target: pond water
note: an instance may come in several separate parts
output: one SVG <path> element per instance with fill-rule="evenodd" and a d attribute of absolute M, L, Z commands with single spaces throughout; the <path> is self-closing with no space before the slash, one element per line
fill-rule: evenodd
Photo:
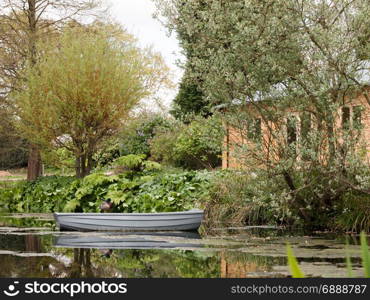
<path fill-rule="evenodd" d="M 125 277 L 149 278 L 162 277 L 289 277 L 286 254 L 286 242 L 290 243 L 306 276 L 323 277 L 348 277 L 345 261 L 346 252 L 351 256 L 354 276 L 362 277 L 361 256 L 358 236 L 341 236 L 325 233 L 306 235 L 289 232 L 283 229 L 266 226 L 255 227 L 217 228 L 211 230 L 211 234 L 201 236 L 197 233 L 177 232 L 158 232 L 154 233 L 136 232 L 58 232 L 51 214 L 15 214 L 0 216 L 0 277 Z M 346 251 L 346 238 L 349 244 Z"/>

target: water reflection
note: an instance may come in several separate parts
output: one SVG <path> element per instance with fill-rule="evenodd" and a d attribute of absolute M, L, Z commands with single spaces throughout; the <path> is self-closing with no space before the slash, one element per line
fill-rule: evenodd
<path fill-rule="evenodd" d="M 215 230 L 217 234 L 200 237 L 197 233 L 177 232 L 137 232 L 127 233 L 91 232 L 85 233 L 52 231 L 52 226 L 49 231 L 35 230 L 39 227 L 34 227 L 33 231 L 17 227 L 18 217 L 10 228 L 9 222 L 0 229 L 0 277 L 45 277 L 70 278 L 95 277 L 99 278 L 120 277 L 126 278 L 133 277 L 146 278 L 169 277 L 233 277 L 283 277 L 289 275 L 286 257 L 286 242 L 291 244 L 303 270 L 308 276 L 337 277 L 347 277 L 345 261 L 345 242 L 348 238 L 350 242 L 348 249 L 352 257 L 354 276 L 363 276 L 358 237 L 333 236 L 329 234 L 317 234 L 313 236 L 300 235 L 295 236 L 290 232 L 284 234 L 282 228 L 234 228 Z M 30 226 L 33 221 L 24 221 L 21 225 Z"/>
<path fill-rule="evenodd" d="M 33 252 L 38 253 L 42 252 L 42 242 L 40 236 L 35 234 L 19 235 L 1 234 L 0 237 L 0 249 L 4 249 L 12 251 L 29 252 Z"/>
<path fill-rule="evenodd" d="M 142 232 L 122 233 L 109 233 L 85 235 L 78 234 L 64 235 L 57 237 L 54 245 L 57 247 L 74 248 L 117 249 L 149 249 L 164 248 L 168 249 L 173 248 L 196 248 L 203 247 L 203 245 L 195 242 L 201 239 L 198 233 L 188 232 L 170 232 L 156 233 Z"/>
<path fill-rule="evenodd" d="M 52 229 L 56 228 L 55 222 L 50 214 L 40 214 L 36 217 L 30 217 L 26 215 L 22 214 L 15 214 L 11 215 L 0 215 L 0 230 L 9 230 L 9 228 L 29 229 L 30 230 L 35 229 L 39 230 Z"/>

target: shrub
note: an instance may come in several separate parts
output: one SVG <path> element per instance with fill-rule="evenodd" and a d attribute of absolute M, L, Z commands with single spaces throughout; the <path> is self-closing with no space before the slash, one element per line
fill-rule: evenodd
<path fill-rule="evenodd" d="M 192 122 L 186 125 L 175 120 L 170 128 L 163 128 L 157 131 L 150 143 L 151 149 L 151 153 L 154 159 L 161 161 L 168 164 L 189 169 L 211 169 L 221 165 L 221 155 L 222 141 L 224 134 L 222 124 L 220 119 L 216 117 L 203 118 L 201 117 L 195 117 Z"/>
<path fill-rule="evenodd" d="M 191 168 L 208 168 L 210 169 L 221 165 L 221 158 L 222 142 L 224 135 L 224 130 L 220 119 L 214 116 L 213 117 L 205 118 L 197 117 L 187 126 L 185 126 L 183 131 L 179 135 L 176 141 L 175 148 L 174 150 L 177 156 L 183 159 L 186 167 Z"/>
<path fill-rule="evenodd" d="M 208 190 L 212 174 L 208 172 L 197 172 L 193 171 L 168 174 L 151 169 L 146 169 L 133 175 L 132 170 L 119 175 L 109 176 L 98 173 L 91 174 L 82 179 L 76 179 L 72 177 L 53 176 L 43 177 L 33 182 L 23 182 L 11 187 L 0 190 L 1 203 L 11 212 L 53 212 L 57 211 L 74 212 L 99 212 L 101 201 L 110 198 L 115 205 L 114 212 L 153 212 L 186 210 L 198 205 L 198 201 Z"/>
<path fill-rule="evenodd" d="M 251 225 L 276 224 L 292 225 L 315 230 L 338 229 L 348 231 L 369 231 L 370 219 L 369 215 L 370 205 L 370 198 L 366 191 L 369 182 L 363 179 L 368 178 L 366 174 L 369 170 L 364 168 L 361 175 L 357 173 L 358 186 L 348 187 L 336 177 L 330 176 L 326 168 L 313 170 L 298 170 L 291 172 L 292 180 L 297 188 L 293 193 L 289 188 L 283 175 L 278 172 L 270 174 L 262 169 L 256 172 L 246 171 L 223 171 L 213 180 L 209 193 L 203 200 L 206 210 L 208 225 L 213 227 L 215 223 L 232 224 L 247 224 Z"/>
<path fill-rule="evenodd" d="M 136 154 L 144 154 L 148 156 L 152 155 L 149 143 L 154 136 L 156 131 L 162 128 L 171 128 L 171 123 L 169 120 L 158 114 L 153 115 L 145 116 L 144 117 L 140 116 L 140 118 L 131 120 L 122 131 L 119 136 L 119 147 L 121 155 Z"/>
<path fill-rule="evenodd" d="M 358 232 L 362 230 L 369 232 L 370 228 L 370 197 L 354 191 L 344 194 L 336 210 L 337 212 L 333 220 L 333 224 L 336 228 L 347 231 L 351 231 Z"/>
<path fill-rule="evenodd" d="M 154 136 L 150 141 L 150 152 L 153 159 L 162 163 L 166 165 L 171 165 L 177 167 L 181 167 L 185 165 L 183 158 L 178 155 L 175 151 L 176 144 L 177 140 L 185 125 L 175 120 L 172 124 L 171 129 L 165 128 L 158 128 Z"/>
<path fill-rule="evenodd" d="M 77 180 L 73 177 L 63 176 L 47 176 L 45 177 L 41 177 L 35 181 L 18 183 L 15 187 L 7 190 L 8 197 L 2 199 L 3 203 L 5 203 L 11 212 L 45 212 L 62 211 L 67 201 L 72 198 L 79 184 L 79 180 Z"/>
<path fill-rule="evenodd" d="M 222 172 L 218 172 L 214 178 L 209 192 L 202 200 L 204 204 L 206 212 L 206 228 L 223 225 L 237 225 L 246 224 L 251 225 L 280 224 L 288 221 L 288 218 L 291 214 L 285 202 L 280 203 L 277 195 L 281 187 L 278 185 L 272 185 L 268 178 L 253 173 L 247 172 L 227 170 L 223 170 Z"/>

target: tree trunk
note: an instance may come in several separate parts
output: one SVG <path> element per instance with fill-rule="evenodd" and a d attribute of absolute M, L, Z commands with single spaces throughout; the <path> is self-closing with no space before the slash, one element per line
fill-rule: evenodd
<path fill-rule="evenodd" d="M 28 161 L 27 176 L 27 180 L 30 181 L 36 180 L 39 176 L 42 176 L 42 165 L 41 160 L 40 153 L 37 147 L 33 145 L 31 145 L 29 151 Z"/>
<path fill-rule="evenodd" d="M 76 177 L 78 178 L 82 178 L 81 174 L 80 161 L 80 157 L 76 157 L 75 162 L 75 167 Z"/>
<path fill-rule="evenodd" d="M 36 9 L 35 0 L 28 0 L 28 9 L 27 13 L 29 29 L 29 58 L 32 65 L 36 64 Z M 42 175 L 42 165 L 41 156 L 39 150 L 35 145 L 31 145 L 28 160 L 27 180 L 30 181 L 37 179 L 38 177 Z"/>
<path fill-rule="evenodd" d="M 75 165 L 76 177 L 79 178 L 83 178 L 88 175 L 89 175 L 93 167 L 93 162 L 92 157 L 93 156 L 84 154 L 76 158 Z"/>

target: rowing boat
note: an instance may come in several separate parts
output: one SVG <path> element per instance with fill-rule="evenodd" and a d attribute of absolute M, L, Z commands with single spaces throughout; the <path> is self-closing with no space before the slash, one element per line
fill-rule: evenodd
<path fill-rule="evenodd" d="M 135 231 L 139 230 L 144 231 L 175 231 L 182 230 L 189 231 L 198 229 L 201 223 L 203 216 L 203 210 L 188 210 L 190 211 L 174 212 L 150 213 L 54 213 L 54 217 L 60 230 L 96 231 L 104 230 L 105 231 Z"/>

